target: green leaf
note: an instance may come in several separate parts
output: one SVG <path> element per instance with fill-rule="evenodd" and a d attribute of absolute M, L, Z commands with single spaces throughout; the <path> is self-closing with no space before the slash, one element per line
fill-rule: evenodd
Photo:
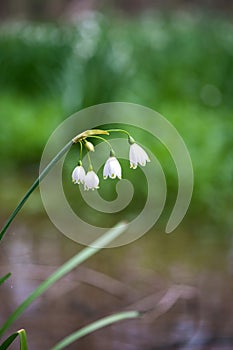
<path fill-rule="evenodd" d="M 18 333 L 14 333 L 8 337 L 2 344 L 1 346 L 0 344 L 0 350 L 4 350 L 8 348 L 12 343 L 18 335 Z"/>
<path fill-rule="evenodd" d="M 126 312 L 123 312 L 108 316 L 98 320 L 82 328 L 66 337 L 54 346 L 51 350 L 60 350 L 66 347 L 75 341 L 97 330 L 107 326 L 114 323 L 127 319 L 133 318 L 137 318 L 141 316 L 141 313 L 137 311 L 130 311 Z"/>
<path fill-rule="evenodd" d="M 40 284 L 15 310 L 9 317 L 3 325 L 0 330 L 0 338 L 5 332 L 18 317 L 25 311 L 27 307 L 31 305 L 34 300 L 36 299 L 57 281 L 76 267 L 93 255 L 113 241 L 121 234 L 126 230 L 127 224 L 121 222 L 108 231 L 95 241 L 91 244 L 93 245 L 85 248 L 69 260 L 59 268 L 47 279 Z"/>
<path fill-rule="evenodd" d="M 0 285 L 4 283 L 11 275 L 10 271 L 9 273 L 8 273 L 1 278 L 0 279 Z"/>
<path fill-rule="evenodd" d="M 26 331 L 23 329 L 20 330 L 14 333 L 7 338 L 1 346 L 0 344 L 0 350 L 4 350 L 8 349 L 9 346 L 13 343 L 15 339 L 19 336 L 20 340 L 20 350 L 28 350 L 26 334 Z"/>

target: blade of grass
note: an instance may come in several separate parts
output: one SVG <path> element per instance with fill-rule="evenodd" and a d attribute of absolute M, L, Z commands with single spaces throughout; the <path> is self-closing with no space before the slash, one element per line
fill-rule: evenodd
<path fill-rule="evenodd" d="M 4 283 L 11 275 L 10 271 L 9 273 L 8 273 L 2 277 L 0 279 L 0 285 Z"/>
<path fill-rule="evenodd" d="M 23 303 L 19 305 L 6 321 L 3 325 L 0 330 L 0 338 L 10 326 L 25 310 L 29 305 L 43 293 L 52 285 L 66 274 L 83 262 L 96 253 L 104 247 L 105 247 L 122 233 L 126 230 L 128 224 L 121 222 L 107 232 L 95 241 L 94 240 L 93 245 L 99 248 L 97 248 L 90 246 L 85 248 L 80 252 L 69 260 L 59 268 L 47 279 L 43 282 L 27 297 Z"/>
<path fill-rule="evenodd" d="M 20 330 L 12 334 L 6 339 L 2 345 L 0 345 L 0 350 L 5 350 L 9 348 L 9 347 L 19 335 L 20 339 L 20 350 L 28 350 L 26 334 L 26 331 L 23 329 Z"/>
<path fill-rule="evenodd" d="M 18 335 L 17 331 L 16 333 L 11 334 L 0 346 L 0 350 L 4 350 L 8 349 L 8 348 L 13 342 L 17 337 Z"/>
<path fill-rule="evenodd" d="M 51 350 L 60 350 L 66 347 L 75 341 L 97 330 L 112 324 L 126 319 L 137 318 L 141 316 L 140 312 L 136 311 L 129 311 L 127 312 L 123 312 L 108 316 L 98 320 L 88 325 L 73 333 L 66 337 L 54 346 Z"/>
<path fill-rule="evenodd" d="M 40 182 L 47 174 L 50 170 L 61 158 L 69 149 L 73 144 L 73 142 L 71 139 L 62 149 L 51 161 L 40 174 L 39 176 L 32 185 L 23 197 L 4 225 L 0 233 L 0 241 L 1 241 L 8 228 L 29 197 L 32 193 L 38 186 Z"/>
<path fill-rule="evenodd" d="M 20 350 L 28 350 L 27 342 L 26 331 L 23 329 L 19 330 L 18 332 L 20 339 Z"/>

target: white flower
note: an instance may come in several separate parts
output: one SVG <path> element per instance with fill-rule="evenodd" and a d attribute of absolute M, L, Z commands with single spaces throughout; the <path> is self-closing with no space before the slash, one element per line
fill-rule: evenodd
<path fill-rule="evenodd" d="M 77 184 L 84 183 L 85 176 L 85 172 L 84 168 L 80 165 L 79 165 L 77 166 L 76 166 L 72 173 L 72 182 L 73 180 L 74 184 Z"/>
<path fill-rule="evenodd" d="M 99 187 L 99 179 L 96 173 L 92 170 L 91 170 L 89 171 L 88 171 L 85 177 L 84 182 L 84 190 L 87 190 L 92 189 L 92 190 L 100 188 Z"/>
<path fill-rule="evenodd" d="M 104 179 L 106 179 L 108 176 L 113 179 L 117 177 L 120 179 L 121 179 L 122 172 L 121 170 L 121 166 L 119 162 L 116 158 L 115 156 L 110 156 L 107 160 L 104 167 L 103 174 Z"/>
<path fill-rule="evenodd" d="M 138 144 L 134 143 L 133 142 L 130 146 L 129 156 L 130 162 L 130 166 L 131 168 L 136 169 L 138 164 L 142 165 L 140 166 L 145 166 L 146 164 L 146 162 L 150 162 L 150 160 L 147 154 Z"/>

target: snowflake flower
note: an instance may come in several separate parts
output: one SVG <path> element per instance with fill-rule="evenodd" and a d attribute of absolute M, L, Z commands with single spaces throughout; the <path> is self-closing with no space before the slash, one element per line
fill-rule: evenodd
<path fill-rule="evenodd" d="M 108 176 L 113 179 L 117 177 L 118 177 L 120 180 L 122 175 L 121 166 L 119 162 L 115 156 L 110 156 L 107 160 L 104 167 L 103 174 L 104 179 L 106 179 Z"/>
<path fill-rule="evenodd" d="M 96 173 L 92 170 L 91 170 L 89 171 L 88 171 L 85 177 L 84 182 L 84 190 L 87 190 L 92 189 L 92 190 L 100 188 L 99 187 L 99 179 Z"/>
<path fill-rule="evenodd" d="M 135 141 L 131 137 L 129 138 L 130 148 L 129 152 L 130 166 L 131 168 L 136 169 L 138 164 L 142 165 L 140 166 L 145 166 L 146 164 L 146 162 L 150 162 L 150 160 L 147 154 L 142 147 L 135 143 Z"/>
<path fill-rule="evenodd" d="M 77 166 L 76 166 L 72 173 L 72 182 L 73 180 L 74 184 L 78 184 L 82 183 L 82 184 L 84 183 L 85 175 L 85 171 L 83 167 L 81 166 L 83 165 L 79 165 Z"/>

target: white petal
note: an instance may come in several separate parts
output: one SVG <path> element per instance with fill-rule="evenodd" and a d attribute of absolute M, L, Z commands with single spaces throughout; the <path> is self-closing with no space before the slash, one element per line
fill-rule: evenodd
<path fill-rule="evenodd" d="M 103 172 L 103 176 L 105 180 L 109 175 L 109 177 L 115 179 L 113 178 L 119 177 L 117 178 L 121 179 L 121 166 L 119 162 L 116 158 L 117 157 L 112 156 L 110 157 L 109 157 L 105 164 Z"/>
<path fill-rule="evenodd" d="M 76 184 L 78 183 L 79 184 L 84 182 L 85 175 L 85 171 L 83 167 L 79 165 L 80 166 L 78 166 L 73 170 L 72 175 L 72 181 Z"/>
<path fill-rule="evenodd" d="M 134 143 L 135 144 L 130 145 L 129 157 L 130 161 L 130 167 L 134 169 L 136 168 L 139 163 L 141 166 L 145 166 L 146 164 L 146 162 L 150 162 L 150 160 L 147 154 L 142 147 L 141 148 L 138 144 Z"/>
<path fill-rule="evenodd" d="M 129 155 L 130 163 L 130 167 L 134 169 L 137 167 L 137 153 L 135 147 L 136 144 L 132 144 L 130 147 Z"/>
<path fill-rule="evenodd" d="M 104 167 L 103 172 L 103 176 L 105 180 L 109 175 L 109 170 L 110 172 L 109 165 L 109 159 L 108 159 L 105 164 Z"/>
<path fill-rule="evenodd" d="M 90 172 L 89 170 L 85 177 L 84 184 L 84 188 L 85 190 L 94 189 L 92 190 L 99 188 L 98 186 L 99 184 L 99 179 L 96 173 L 92 170 Z"/>

